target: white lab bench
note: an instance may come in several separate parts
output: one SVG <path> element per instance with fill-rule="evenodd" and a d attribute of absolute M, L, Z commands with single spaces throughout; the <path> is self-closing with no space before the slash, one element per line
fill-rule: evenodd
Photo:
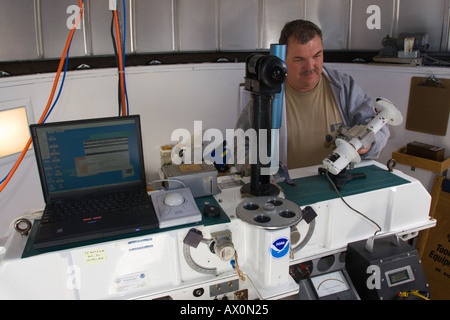
<path fill-rule="evenodd" d="M 269 229 L 244 222 L 236 216 L 236 206 L 249 198 L 242 198 L 239 187 L 226 188 L 216 195 L 196 200 L 198 206 L 211 205 L 219 206 L 222 211 L 219 218 L 204 218 L 201 222 L 122 237 L 45 250 L 32 250 L 33 228 L 29 236 L 21 235 L 11 227 L 6 237 L 0 240 L 0 299 L 220 299 L 278 299 L 295 295 L 299 292 L 299 287 L 290 274 L 290 266 L 306 261 L 318 262 L 322 259 L 344 253 L 348 243 L 371 237 L 377 229 L 373 224 L 347 207 L 332 189 L 324 177 L 317 174 L 318 167 L 308 167 L 289 171 L 297 186 L 280 183 L 283 192 L 278 196 L 294 202 L 301 208 L 311 206 L 317 215 L 312 236 L 303 248 L 297 251 L 291 250 L 285 254 L 275 245 L 280 238 L 290 242 L 291 228 Z M 364 181 L 351 181 L 344 186 L 341 193 L 347 203 L 378 223 L 383 230 L 378 234 L 393 233 L 405 240 L 417 235 L 419 231 L 434 226 L 437 222 L 429 217 L 430 195 L 419 181 L 397 170 L 388 172 L 386 167 L 374 161 L 363 161 L 356 169 L 370 172 Z M 197 248 L 187 247 L 182 242 L 191 228 L 201 231 L 204 239 L 210 239 L 213 233 L 225 231 L 229 233 L 238 257 L 237 261 L 242 275 L 238 274 L 229 261 L 222 260 L 204 243 L 200 243 Z M 297 226 L 301 243 L 311 226 L 303 220 Z M 39 216 L 28 215 L 28 219 L 36 225 L 39 220 Z M 219 182 L 229 182 L 237 177 L 219 177 Z M 287 243 L 289 249 L 294 249 L 299 243 Z"/>

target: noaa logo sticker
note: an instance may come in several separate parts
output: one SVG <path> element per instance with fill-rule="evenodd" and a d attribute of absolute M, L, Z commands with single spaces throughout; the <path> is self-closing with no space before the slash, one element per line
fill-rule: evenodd
<path fill-rule="evenodd" d="M 286 238 L 279 238 L 272 243 L 270 250 L 272 257 L 277 258 L 281 258 L 285 256 L 289 251 L 289 240 Z"/>

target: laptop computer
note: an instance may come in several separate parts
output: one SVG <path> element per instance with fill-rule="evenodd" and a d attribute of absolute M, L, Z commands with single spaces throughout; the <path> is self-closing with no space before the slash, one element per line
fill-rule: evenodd
<path fill-rule="evenodd" d="M 30 125 L 34 148 L 45 204 L 45 208 L 33 244 L 34 249 L 45 248 L 120 235 L 158 228 L 158 221 L 151 201 L 147 194 L 142 145 L 140 118 L 137 114 L 128 116 L 101 118 Z"/>

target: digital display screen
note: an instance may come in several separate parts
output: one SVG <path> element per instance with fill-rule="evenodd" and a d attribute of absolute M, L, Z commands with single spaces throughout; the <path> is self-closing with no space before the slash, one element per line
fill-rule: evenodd
<path fill-rule="evenodd" d="M 415 280 L 414 274 L 412 270 L 411 266 L 408 265 L 403 267 L 388 271 L 385 273 L 388 285 L 390 287 L 406 283 Z"/>
<path fill-rule="evenodd" d="M 390 281 L 392 285 L 394 285 L 400 282 L 402 282 L 410 279 L 407 271 L 406 269 L 389 275 Z"/>

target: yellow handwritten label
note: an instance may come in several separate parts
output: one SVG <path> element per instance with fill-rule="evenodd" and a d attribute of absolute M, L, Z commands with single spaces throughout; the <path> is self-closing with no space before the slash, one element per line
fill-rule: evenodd
<path fill-rule="evenodd" d="M 106 260 L 106 254 L 105 249 L 95 249 L 91 250 L 88 250 L 84 251 L 84 256 L 85 264 L 90 264 L 102 262 Z"/>

